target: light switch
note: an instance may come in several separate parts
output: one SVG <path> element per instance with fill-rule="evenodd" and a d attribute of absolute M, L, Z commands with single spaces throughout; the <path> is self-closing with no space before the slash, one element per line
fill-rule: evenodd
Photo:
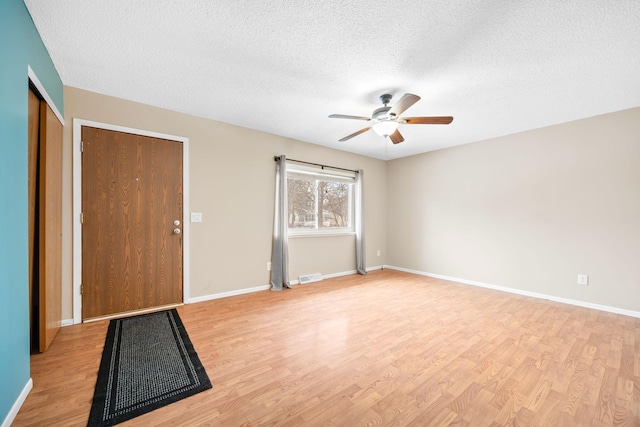
<path fill-rule="evenodd" d="M 201 223 L 202 221 L 202 213 L 198 212 L 191 212 L 191 222 L 194 223 Z"/>

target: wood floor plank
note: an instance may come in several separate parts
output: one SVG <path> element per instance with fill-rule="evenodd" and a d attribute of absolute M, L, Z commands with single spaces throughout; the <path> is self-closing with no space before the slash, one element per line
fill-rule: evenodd
<path fill-rule="evenodd" d="M 386 270 L 325 280 L 277 293 L 266 291 L 182 306 L 177 309 L 214 388 L 121 424 L 125 426 L 467 426 L 595 426 L 640 425 L 640 319 L 454 283 L 396 271 Z M 31 373 L 35 385 L 15 420 L 13 426 L 85 426 L 87 421 L 108 324 L 107 320 L 62 328 L 48 351 L 31 357 Z"/>

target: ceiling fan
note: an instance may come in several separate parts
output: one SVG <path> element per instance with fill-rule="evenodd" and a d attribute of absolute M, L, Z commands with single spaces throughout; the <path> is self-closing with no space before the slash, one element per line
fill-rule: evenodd
<path fill-rule="evenodd" d="M 405 140 L 398 130 L 399 124 L 450 124 L 454 118 L 450 116 L 426 117 L 399 117 L 403 112 L 420 100 L 419 96 L 409 93 L 405 93 L 393 107 L 388 106 L 392 98 L 391 94 L 384 94 L 379 97 L 384 106 L 375 110 L 370 118 L 368 117 L 337 114 L 330 115 L 329 118 L 337 118 L 363 120 L 371 122 L 371 125 L 345 137 L 339 140 L 341 142 L 348 140 L 371 129 L 373 129 L 379 136 L 389 137 L 394 144 L 402 143 Z"/>

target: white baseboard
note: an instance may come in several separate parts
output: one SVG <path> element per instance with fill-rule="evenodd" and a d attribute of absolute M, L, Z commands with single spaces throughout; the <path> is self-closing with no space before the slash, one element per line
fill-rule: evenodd
<path fill-rule="evenodd" d="M 322 279 L 329 279 L 343 276 L 357 274 L 357 270 L 351 270 L 347 271 L 335 273 L 325 274 L 322 275 Z M 382 268 L 382 266 L 374 266 L 376 267 L 371 267 L 367 268 L 367 271 L 377 270 Z M 297 285 L 299 284 L 299 280 L 293 280 L 289 282 L 292 285 Z"/>
<path fill-rule="evenodd" d="M 271 289 L 271 285 L 263 285 L 261 286 L 232 291 L 190 298 L 187 303 L 194 303 L 206 301 L 239 295 Z M 322 276 L 323 279 L 327 279 L 354 274 L 356 274 L 358 270 L 350 270 L 348 271 L 323 275 Z M 367 268 L 367 271 L 378 270 L 383 268 L 383 266 L 375 266 Z M 290 285 L 298 285 L 300 280 L 295 280 L 290 281 Z"/>
<path fill-rule="evenodd" d="M 198 297 L 190 298 L 187 303 L 194 303 L 207 301 L 217 299 L 240 295 L 259 291 L 268 290 L 271 288 L 271 285 L 263 285 L 259 286 L 237 290 L 208 295 Z"/>
<path fill-rule="evenodd" d="M 549 300 L 566 304 L 588 308 L 638 318 L 640 318 L 640 312 L 609 306 L 602 305 L 550 295 L 513 288 L 489 284 L 481 282 L 453 277 L 436 274 L 414 270 L 393 266 L 385 265 L 384 268 L 440 279 L 470 285 L 496 290 L 536 298 Z"/>
<path fill-rule="evenodd" d="M 64 327 L 74 325 L 74 319 L 65 319 L 61 321 L 61 325 L 59 326 Z"/>
<path fill-rule="evenodd" d="M 341 277 L 343 276 L 357 274 L 357 270 L 350 270 L 348 271 L 336 273 L 326 274 L 322 276 L 324 280 L 325 279 L 329 279 L 332 278 Z"/>
<path fill-rule="evenodd" d="M 25 386 L 2 423 L 0 427 L 7 427 L 11 426 L 24 402 L 25 401 L 33 386 L 33 382 L 30 377 Z"/>
<path fill-rule="evenodd" d="M 323 275 L 323 279 L 327 279 L 344 276 L 349 275 L 357 274 L 359 272 L 356 270 L 351 270 L 342 272 L 336 273 L 334 273 Z M 375 270 L 379 270 L 383 268 L 383 266 L 374 266 L 366 268 L 366 272 Z"/>

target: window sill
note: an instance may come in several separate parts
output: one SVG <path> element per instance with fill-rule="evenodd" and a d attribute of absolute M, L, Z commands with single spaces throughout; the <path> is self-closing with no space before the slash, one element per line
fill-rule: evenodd
<path fill-rule="evenodd" d="M 356 232 L 327 232 L 325 233 L 315 233 L 293 234 L 289 234 L 288 237 L 289 239 L 298 238 L 303 238 L 326 237 L 338 237 L 351 236 L 355 236 Z"/>

